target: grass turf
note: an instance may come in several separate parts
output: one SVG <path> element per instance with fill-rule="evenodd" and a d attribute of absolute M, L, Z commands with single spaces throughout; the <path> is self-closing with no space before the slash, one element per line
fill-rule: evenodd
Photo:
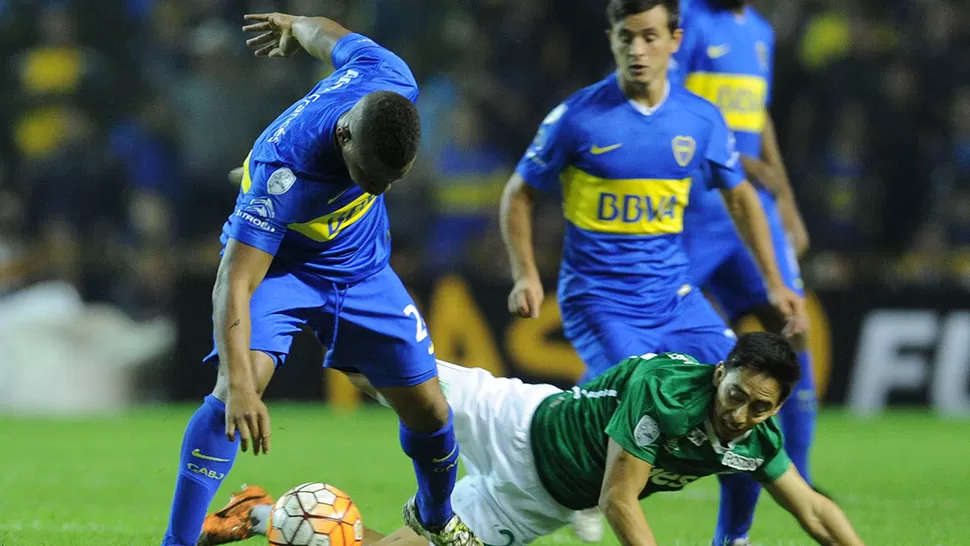
<path fill-rule="evenodd" d="M 166 525 L 182 432 L 193 406 L 145 407 L 117 417 L 70 419 L 0 418 L 0 487 L 0 546 L 158 546 Z M 876 420 L 859 421 L 837 411 L 822 413 L 814 456 L 815 479 L 838 500 L 868 544 L 913 546 L 970 544 L 970 530 L 964 520 L 970 508 L 970 422 L 942 420 L 923 413 L 890 413 Z M 213 504 L 220 507 L 239 484 L 246 482 L 265 486 L 275 495 L 303 481 L 327 481 L 348 492 L 359 505 L 366 525 L 386 533 L 400 526 L 400 507 L 415 487 L 409 460 L 399 451 L 396 420 L 390 411 L 373 408 L 352 412 L 333 411 L 322 406 L 272 403 L 273 451 L 269 457 L 241 454 Z M 708 545 L 717 507 L 717 481 L 708 477 L 680 492 L 655 496 L 643 502 L 648 518 L 662 544 Z M 764 546 L 812 544 L 796 523 L 763 495 L 752 538 Z M 538 544 L 580 544 L 566 529 Z M 245 543 L 250 546 L 264 545 L 262 538 Z M 610 534 L 606 543 L 617 544 Z"/>

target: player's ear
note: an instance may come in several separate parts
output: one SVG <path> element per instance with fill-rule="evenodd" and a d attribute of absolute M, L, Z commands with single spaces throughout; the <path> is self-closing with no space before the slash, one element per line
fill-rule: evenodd
<path fill-rule="evenodd" d="M 672 53 L 676 53 L 679 49 L 682 43 L 684 33 L 682 28 L 677 28 L 672 32 L 673 45 L 673 49 Z"/>
<path fill-rule="evenodd" d="M 726 373 L 724 362 L 723 361 L 718 363 L 713 374 L 712 383 L 715 388 L 719 387 L 720 383 L 723 381 L 724 376 Z"/>
<path fill-rule="evenodd" d="M 351 139 L 351 133 L 348 126 L 338 124 L 335 129 L 335 136 L 339 144 L 342 146 L 346 145 Z"/>

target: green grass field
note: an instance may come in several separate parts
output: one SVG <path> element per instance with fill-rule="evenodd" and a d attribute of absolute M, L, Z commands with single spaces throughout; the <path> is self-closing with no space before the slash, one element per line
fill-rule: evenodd
<path fill-rule="evenodd" d="M 0 418 L 0 546 L 157 546 L 165 527 L 183 427 L 193 407 L 177 406 L 142 409 L 114 418 L 66 420 Z M 965 519 L 970 511 L 970 422 L 946 421 L 915 413 L 894 413 L 872 421 L 858 421 L 841 413 L 826 412 L 821 419 L 815 457 L 816 478 L 842 505 L 869 545 L 970 545 L 970 530 Z M 263 458 L 242 454 L 215 502 L 221 506 L 233 488 L 244 482 L 265 485 L 275 495 L 303 481 L 328 481 L 348 492 L 360 506 L 366 525 L 385 532 L 400 526 L 400 507 L 415 487 L 409 462 L 397 447 L 397 426 L 393 414 L 385 410 L 368 409 L 356 412 L 338 412 L 311 405 L 270 404 L 274 428 L 272 455 Z M 717 508 L 717 482 L 711 478 L 695 483 L 682 492 L 653 497 L 643 504 L 661 544 L 707 545 Z M 757 545 L 811 544 L 791 518 L 763 496 L 754 530 Z M 579 543 L 566 530 L 539 543 Z M 266 544 L 259 538 L 247 542 L 253 546 Z"/>

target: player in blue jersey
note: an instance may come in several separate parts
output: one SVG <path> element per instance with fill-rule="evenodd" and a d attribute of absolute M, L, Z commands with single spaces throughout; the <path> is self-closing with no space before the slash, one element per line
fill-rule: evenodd
<path fill-rule="evenodd" d="M 771 97 L 775 38 L 771 25 L 743 0 L 682 0 L 684 40 L 672 63 L 670 79 L 686 84 L 687 89 L 717 104 L 736 137 L 742 163 L 749 179 L 755 181 L 771 230 L 778 267 L 787 286 L 802 295 L 803 289 L 797 259 L 808 245 L 808 238 L 788 180 L 768 109 Z M 711 296 L 733 324 L 746 315 L 755 314 L 766 329 L 780 333 L 785 323 L 771 304 L 756 267 L 747 249 L 737 236 L 723 202 L 714 192 L 696 192 L 685 214 L 684 246 L 690 260 L 691 280 Z M 809 469 L 809 450 L 815 427 L 816 400 L 811 361 L 807 348 L 807 329 L 790 339 L 798 352 L 803 373 L 790 401 L 781 412 L 780 418 L 785 435 L 785 447 L 799 471 L 811 484 Z M 731 497 L 738 503 L 723 499 L 716 538 L 721 542 L 746 543 L 760 486 L 742 475 L 725 478 L 740 483 L 731 487 L 748 492 Z"/>
<path fill-rule="evenodd" d="M 586 379 L 598 375 L 626 356 L 648 352 L 684 351 L 710 363 L 724 359 L 735 343 L 734 335 L 689 278 L 688 259 L 681 246 L 682 219 L 694 179 L 706 168 L 730 205 L 738 227 L 753 248 L 780 314 L 797 319 L 792 324 L 799 328 L 805 321 L 803 299 L 786 286 L 775 261 L 771 236 L 757 192 L 744 178 L 731 134 L 716 106 L 667 80 L 668 63 L 681 42 L 677 0 L 611 0 L 607 9 L 610 42 L 618 70 L 607 78 L 572 95 L 547 116 L 506 187 L 502 204 L 502 225 L 515 283 L 509 297 L 509 311 L 525 317 L 537 317 L 544 293 L 534 261 L 531 235 L 532 207 L 540 191 L 559 192 L 567 222 L 558 292 L 565 334 L 587 365 Z"/>
<path fill-rule="evenodd" d="M 185 432 L 170 522 L 162 545 L 192 546 L 212 542 L 200 534 L 208 505 L 232 466 L 237 451 L 270 452 L 270 419 L 261 396 L 276 368 L 284 364 L 294 333 L 308 326 L 328 349 L 323 365 L 366 375 L 400 416 L 400 443 L 413 462 L 419 492 L 405 504 L 404 518 L 408 526 L 437 546 L 481 545 L 451 509 L 450 496 L 455 484 L 459 451 L 454 434 L 451 411 L 438 384 L 434 351 L 424 322 L 400 280 L 389 267 L 390 239 L 383 193 L 411 168 L 420 144 L 420 122 L 414 106 L 419 90 L 410 69 L 398 56 L 326 18 L 307 18 L 275 13 L 245 16 L 252 23 L 243 30 L 261 33 L 247 42 L 259 57 L 287 57 L 302 48 L 318 59 L 331 61 L 335 71 L 279 117 L 259 136 L 244 164 L 239 199 L 222 232 L 224 250 L 213 292 L 215 348 L 204 361 L 218 365 L 218 380 L 213 391 L 191 419 Z M 260 499 L 240 498 L 236 510 Z"/>

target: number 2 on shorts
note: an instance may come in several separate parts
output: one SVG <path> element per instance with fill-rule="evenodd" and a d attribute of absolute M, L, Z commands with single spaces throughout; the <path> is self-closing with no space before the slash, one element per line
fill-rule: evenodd
<path fill-rule="evenodd" d="M 405 315 L 413 317 L 416 323 L 416 341 L 420 342 L 428 337 L 428 331 L 424 321 L 414 304 L 410 304 L 403 309 Z"/>

